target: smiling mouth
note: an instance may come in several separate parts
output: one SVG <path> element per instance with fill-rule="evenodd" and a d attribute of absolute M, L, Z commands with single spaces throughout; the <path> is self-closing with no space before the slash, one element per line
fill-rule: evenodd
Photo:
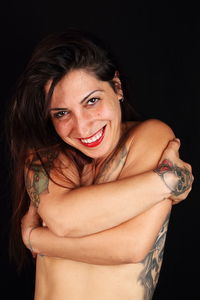
<path fill-rule="evenodd" d="M 106 126 L 105 126 L 102 128 L 97 132 L 93 135 L 87 138 L 83 139 L 79 139 L 81 143 L 87 147 L 95 147 L 99 145 L 101 143 L 103 139 L 105 134 L 105 130 Z"/>

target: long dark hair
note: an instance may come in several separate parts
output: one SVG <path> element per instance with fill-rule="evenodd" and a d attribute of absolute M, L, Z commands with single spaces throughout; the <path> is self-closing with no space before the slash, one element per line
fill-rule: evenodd
<path fill-rule="evenodd" d="M 13 170 L 13 191 L 12 195 L 13 199 L 13 213 L 11 233 L 11 252 L 20 267 L 23 263 L 26 251 L 21 239 L 21 233 L 20 224 L 22 216 L 24 215 L 28 208 L 30 201 L 26 191 L 24 179 L 24 166 L 29 150 L 33 151 L 42 164 L 41 152 L 46 151 L 53 154 L 63 152 L 76 162 L 77 168 L 81 169 L 83 160 L 90 160 L 78 151 L 72 148 L 62 141 L 55 131 L 51 121 L 47 113 L 53 91 L 57 83 L 70 71 L 76 69 L 84 69 L 90 71 L 100 80 L 109 82 L 112 88 L 115 89 L 113 79 L 117 71 L 117 73 L 121 81 L 124 98 L 122 105 L 122 121 L 135 120 L 137 116 L 129 103 L 129 92 L 126 79 L 110 50 L 102 41 L 90 33 L 83 32 L 75 29 L 70 29 L 64 32 L 51 34 L 42 40 L 35 49 L 23 73 L 18 81 L 15 94 L 11 103 L 8 116 L 9 122 L 9 139 Z M 45 94 L 44 87 L 51 79 L 51 85 L 47 96 Z"/>

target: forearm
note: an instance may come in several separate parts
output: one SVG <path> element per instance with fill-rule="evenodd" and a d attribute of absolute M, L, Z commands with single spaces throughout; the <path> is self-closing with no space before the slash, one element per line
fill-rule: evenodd
<path fill-rule="evenodd" d="M 79 238 L 69 238 L 59 237 L 53 234 L 49 229 L 41 227 L 32 231 L 31 238 L 31 243 L 35 252 L 45 254 L 43 255 L 58 257 L 93 264 L 101 264 L 105 265 L 110 264 L 135 263 L 143 260 L 152 247 L 159 232 L 171 209 L 171 200 L 167 200 L 156 205 L 144 213 L 118 226 L 102 232 Z"/>
<path fill-rule="evenodd" d="M 49 199 L 49 194 L 42 195 L 40 204 L 38 210 L 38 212 L 51 231 L 60 236 L 80 237 L 102 231 L 118 225 L 140 214 L 161 201 L 169 197 L 170 191 L 166 186 L 158 175 L 153 170 L 145 173 L 113 182 L 79 188 L 68 192 L 64 192 L 58 196 L 57 193 L 51 193 L 51 197 Z"/>

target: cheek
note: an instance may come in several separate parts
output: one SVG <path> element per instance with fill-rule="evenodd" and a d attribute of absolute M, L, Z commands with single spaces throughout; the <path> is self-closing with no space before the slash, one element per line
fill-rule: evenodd
<path fill-rule="evenodd" d="M 66 124 L 63 122 L 58 122 L 56 125 L 55 123 L 53 124 L 56 131 L 58 135 L 62 138 L 67 137 L 69 135 L 70 131 L 70 126 Z"/>
<path fill-rule="evenodd" d="M 98 111 L 98 116 L 101 116 L 102 118 L 110 120 L 117 119 L 117 116 L 120 116 L 121 110 L 119 105 L 118 104 L 117 100 L 113 100 L 113 101 L 109 103 L 105 103 L 107 104 L 103 106 L 102 105 L 101 110 Z"/>
<path fill-rule="evenodd" d="M 115 102 L 113 103 L 112 104 L 109 108 L 108 113 L 108 114 L 110 118 L 110 119 L 116 121 L 121 122 L 121 111 L 120 104 L 119 106 L 117 101 L 117 103 Z"/>
<path fill-rule="evenodd" d="M 113 114 L 112 110 L 108 109 L 107 109 L 100 111 L 96 114 L 96 118 L 99 120 L 109 120 L 113 119 Z"/>

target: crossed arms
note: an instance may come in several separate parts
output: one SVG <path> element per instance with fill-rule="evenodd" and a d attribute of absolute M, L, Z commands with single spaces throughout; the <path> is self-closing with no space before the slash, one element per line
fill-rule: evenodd
<path fill-rule="evenodd" d="M 172 195 L 174 187 L 166 185 L 162 172 L 158 167 L 156 173 L 150 170 L 155 169 L 167 144 L 174 136 L 170 128 L 162 122 L 155 120 L 150 120 L 139 126 L 134 132 L 134 141 L 130 148 L 126 163 L 122 171 L 120 180 L 66 191 L 60 187 L 54 187 L 51 181 L 48 186 L 49 192 L 39 194 L 40 202 L 37 211 L 47 226 L 46 228 L 38 227 L 31 232 L 31 243 L 35 252 L 51 256 L 55 256 L 80 261 L 97 264 L 115 264 L 141 261 L 151 248 L 161 227 L 171 210 L 172 201 L 166 198 L 171 197 L 179 201 L 186 197 L 191 187 L 192 175 L 185 172 L 185 165 L 178 157 L 178 147 L 177 142 L 173 142 L 164 155 L 163 159 L 172 156 L 173 160 L 181 166 L 182 174 L 187 183 L 183 187 L 178 196 Z M 26 217 L 33 221 L 36 209 L 32 207 Z M 23 235 L 26 244 L 28 233 Z M 173 164 L 175 173 L 176 164 Z M 154 136 L 150 135 L 152 129 Z"/>

